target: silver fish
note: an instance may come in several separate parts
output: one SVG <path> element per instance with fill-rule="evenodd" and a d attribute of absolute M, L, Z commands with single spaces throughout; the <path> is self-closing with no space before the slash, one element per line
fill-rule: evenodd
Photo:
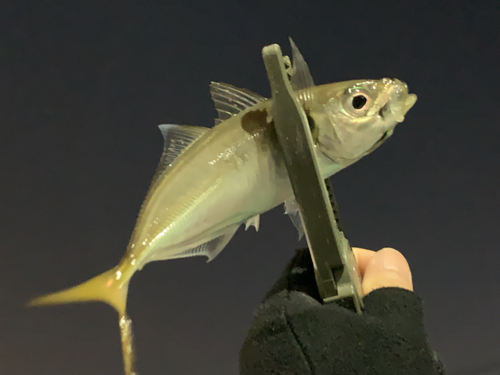
<path fill-rule="evenodd" d="M 219 116 L 213 128 L 182 125 L 159 125 L 165 139 L 164 152 L 142 206 L 125 255 L 117 266 L 73 288 L 34 299 L 29 305 L 40 305 L 102 300 L 117 309 L 119 317 L 125 373 L 129 375 L 135 374 L 131 321 L 125 312 L 129 281 L 134 273 L 149 262 L 202 255 L 212 260 L 223 250 L 241 224 L 259 229 L 259 215 L 283 203 L 300 235 L 304 232 L 273 125 L 272 112 L 272 101 L 252 92 L 226 84 L 212 82 L 210 89 Z M 358 80 L 315 86 L 306 63 L 297 48 L 292 42 L 293 63 L 290 67 L 291 83 L 310 120 L 322 177 L 327 178 L 371 152 L 386 139 L 416 101 L 416 95 L 408 93 L 407 85 L 396 79 Z"/>

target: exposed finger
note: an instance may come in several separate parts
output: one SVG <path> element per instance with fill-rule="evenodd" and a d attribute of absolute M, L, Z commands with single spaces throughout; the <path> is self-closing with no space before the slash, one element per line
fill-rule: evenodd
<path fill-rule="evenodd" d="M 376 289 L 386 287 L 398 287 L 410 290 L 413 290 L 412 278 L 410 269 L 408 263 L 403 255 L 397 250 L 390 248 L 384 248 L 375 253 L 368 261 L 365 266 L 363 279 L 362 283 L 363 291 L 365 295 Z"/>
<path fill-rule="evenodd" d="M 354 253 L 358 266 L 361 276 L 363 277 L 367 265 L 369 261 L 375 253 L 375 251 L 362 248 L 353 247 L 352 249 Z"/>

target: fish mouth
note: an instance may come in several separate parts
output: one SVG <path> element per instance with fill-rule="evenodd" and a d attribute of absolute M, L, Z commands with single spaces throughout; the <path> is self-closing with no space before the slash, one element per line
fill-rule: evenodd
<path fill-rule="evenodd" d="M 418 97 L 414 94 L 410 94 L 407 84 L 397 79 L 393 80 L 395 87 L 394 94 L 393 94 L 395 98 L 395 102 L 398 103 L 397 108 L 399 113 L 395 113 L 397 118 L 397 122 L 402 122 L 406 113 L 413 107 Z"/>
<path fill-rule="evenodd" d="M 417 95 L 408 93 L 408 86 L 403 82 L 397 79 L 384 79 L 382 80 L 389 89 L 387 100 L 383 106 L 379 109 L 378 114 L 379 117 L 384 120 L 388 120 L 392 119 L 399 123 L 403 121 L 406 114 L 413 106 L 417 99 Z"/>
<path fill-rule="evenodd" d="M 407 95 L 402 107 L 402 112 L 405 114 L 411 109 L 417 100 L 417 96 L 414 94 L 407 94 Z"/>

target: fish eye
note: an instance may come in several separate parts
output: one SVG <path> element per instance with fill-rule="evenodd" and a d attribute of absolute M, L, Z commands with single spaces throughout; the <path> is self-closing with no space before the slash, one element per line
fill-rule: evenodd
<path fill-rule="evenodd" d="M 357 110 L 361 110 L 364 107 L 368 100 L 366 96 L 362 94 L 358 94 L 352 97 L 352 107 Z"/>
<path fill-rule="evenodd" d="M 357 117 L 364 115 L 369 107 L 371 102 L 371 99 L 367 91 L 361 88 L 357 87 L 349 89 L 345 92 L 344 105 L 344 109 L 350 114 Z"/>

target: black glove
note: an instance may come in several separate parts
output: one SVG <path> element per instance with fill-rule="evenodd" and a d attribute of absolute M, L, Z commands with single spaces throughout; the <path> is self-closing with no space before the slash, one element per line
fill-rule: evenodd
<path fill-rule="evenodd" d="M 429 346 L 423 322 L 422 302 L 415 293 L 401 288 L 384 288 L 375 290 L 364 297 L 364 314 L 360 315 L 336 303 L 322 304 L 315 281 L 313 267 L 308 249 L 298 251 L 256 312 L 247 337 L 240 352 L 240 375 L 285 374 L 343 375 L 348 374 L 393 375 L 425 375 L 444 374 L 444 367 Z"/>

